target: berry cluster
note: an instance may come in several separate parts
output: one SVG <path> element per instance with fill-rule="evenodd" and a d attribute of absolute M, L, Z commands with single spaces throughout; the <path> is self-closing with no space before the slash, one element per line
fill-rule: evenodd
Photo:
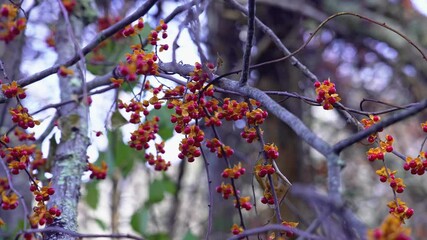
<path fill-rule="evenodd" d="M 186 136 L 186 137 L 182 139 L 179 145 L 179 148 L 180 152 L 177 156 L 181 159 L 187 158 L 187 162 L 192 162 L 196 159 L 195 158 L 200 156 L 201 154 L 200 148 L 201 144 L 201 143 L 204 139 L 204 133 L 200 128 L 199 126 L 195 125 L 190 125 L 192 126 L 187 126 L 185 127 L 183 132 Z"/>
<path fill-rule="evenodd" d="M 38 203 L 38 205 L 33 208 L 34 213 L 33 214 L 30 218 L 30 223 L 32 228 L 37 228 L 39 224 L 41 226 L 42 226 L 46 224 L 52 224 L 55 218 L 60 217 L 62 213 L 56 206 L 47 209 L 46 205 Z"/>
<path fill-rule="evenodd" d="M 156 136 L 154 135 L 158 132 L 159 128 L 158 123 L 160 118 L 156 117 L 151 120 L 147 120 L 143 123 L 139 124 L 138 129 L 131 133 L 131 137 L 129 142 L 128 143 L 131 148 L 135 148 L 137 150 L 148 149 L 149 147 L 149 141 L 154 140 L 155 140 Z"/>
<path fill-rule="evenodd" d="M 328 79 L 329 80 L 325 80 L 322 82 L 316 81 L 314 84 L 317 97 L 316 101 L 320 104 L 322 105 L 325 110 L 330 110 L 334 108 L 333 105 L 341 100 L 339 96 L 336 92 L 335 84 L 333 83 Z"/>
<path fill-rule="evenodd" d="M 228 199 L 229 197 L 234 195 L 234 193 L 233 188 L 231 184 L 226 184 L 223 182 L 222 181 L 221 185 L 216 188 L 216 190 L 217 192 L 222 194 L 222 196 L 224 199 Z"/>
<path fill-rule="evenodd" d="M 148 100 L 145 100 L 142 102 L 132 99 L 130 103 L 128 104 L 124 103 L 120 100 L 118 100 L 118 108 L 121 109 L 125 109 L 126 112 L 132 112 L 129 122 L 135 124 L 140 123 L 141 121 L 141 114 L 142 112 L 144 116 L 148 116 L 149 112 L 147 108 L 149 104 Z"/>
<path fill-rule="evenodd" d="M 245 139 L 247 143 L 251 143 L 255 140 L 258 140 L 258 136 L 255 128 L 252 127 L 250 128 L 246 126 L 245 127 L 241 133 L 241 137 Z M 262 135 L 262 130 L 261 133 Z"/>
<path fill-rule="evenodd" d="M 42 186 L 44 187 L 39 188 L 39 186 L 35 184 L 34 183 L 30 185 L 30 190 L 35 196 L 35 200 L 38 202 L 42 202 L 50 200 L 50 196 L 54 194 L 55 192 L 55 191 L 51 186 L 51 182 L 46 186 Z M 37 182 L 36 182 L 37 184 L 39 183 Z"/>
<path fill-rule="evenodd" d="M 0 178 L 0 194 L 4 192 L 3 191 L 9 190 L 10 188 L 9 183 L 7 178 Z"/>
<path fill-rule="evenodd" d="M 369 115 L 369 119 L 367 118 L 362 119 L 361 122 L 363 125 L 365 129 L 366 129 L 381 121 L 381 118 L 379 116 L 375 115 Z M 377 138 L 378 133 L 372 133 L 367 139 L 367 140 L 369 143 L 373 143 Z M 378 131 L 381 132 L 382 130 Z"/>
<path fill-rule="evenodd" d="M 379 142 L 380 146 L 375 148 L 370 148 L 367 153 L 367 156 L 368 160 L 372 162 L 376 160 L 384 160 L 384 157 L 386 153 L 390 153 L 393 151 L 393 147 L 392 145 L 394 141 L 394 138 L 390 135 L 386 135 L 385 141 L 381 140 Z"/>
<path fill-rule="evenodd" d="M 1 157 L 5 160 L 8 165 L 8 167 L 13 175 L 19 174 L 19 171 L 22 170 L 26 169 L 28 165 L 30 157 L 35 151 L 35 145 L 18 145 L 20 146 L 10 147 L 3 149 L 0 146 L 0 157 Z"/>
<path fill-rule="evenodd" d="M 279 155 L 278 149 L 276 145 L 274 144 L 266 144 L 263 149 L 265 153 L 267 158 L 271 160 L 273 159 L 277 159 Z"/>
<path fill-rule="evenodd" d="M 297 227 L 299 223 L 297 222 L 283 221 L 281 224 L 288 227 L 295 228 Z M 284 231 L 284 234 L 287 235 L 285 236 L 290 238 L 295 236 L 295 234 L 293 232 L 289 231 Z"/>
<path fill-rule="evenodd" d="M 263 196 L 261 199 L 261 203 L 266 204 L 273 205 L 274 203 L 274 198 L 272 194 L 269 189 L 266 188 L 264 191 Z"/>
<path fill-rule="evenodd" d="M 33 141 L 37 140 L 35 138 L 35 133 L 28 133 L 17 128 L 14 130 L 14 134 L 18 139 L 20 141 Z"/>
<path fill-rule="evenodd" d="M 260 164 L 255 166 L 255 174 L 262 178 L 266 176 L 268 174 L 270 175 L 275 173 L 276 172 L 272 164 L 268 164 L 264 165 L 262 164 Z"/>
<path fill-rule="evenodd" d="M 250 202 L 250 197 L 248 196 L 244 197 L 240 197 L 239 200 L 239 205 L 238 205 L 236 200 L 234 200 L 234 205 L 237 209 L 238 207 L 246 209 L 248 211 L 252 209 L 252 204 Z"/>
<path fill-rule="evenodd" d="M 411 218 L 414 213 L 414 211 L 412 208 L 408 208 L 406 205 L 406 203 L 397 198 L 396 200 L 390 201 L 387 205 L 389 208 L 389 212 L 394 216 L 398 218 L 403 224 L 406 218 L 407 219 Z"/>
<path fill-rule="evenodd" d="M 24 18 L 18 18 L 18 10 L 19 12 L 18 6 L 17 6 L 13 4 L 3 4 L 0 9 L 0 40 L 2 40 L 6 42 L 7 43 L 13 40 L 25 29 L 26 25 L 26 19 Z"/>
<path fill-rule="evenodd" d="M 263 124 L 268 115 L 268 112 L 259 108 L 246 112 L 247 123 L 251 125 L 255 125 L 255 126 Z"/>
<path fill-rule="evenodd" d="M 160 41 L 159 35 L 161 34 L 162 39 L 166 39 L 168 36 L 167 32 L 166 31 L 168 27 L 168 25 L 163 21 L 165 20 L 160 20 L 160 22 L 158 26 L 156 26 L 156 28 L 150 32 L 147 38 L 148 41 L 151 45 L 156 46 L 157 46 L 159 39 Z M 168 50 L 169 46 L 166 44 L 161 44 L 160 47 L 159 51 Z"/>
<path fill-rule="evenodd" d="M 209 148 L 210 152 L 216 152 L 218 158 L 222 158 L 224 156 L 224 152 L 226 157 L 230 157 L 234 154 L 234 150 L 229 146 L 223 144 L 216 138 L 212 138 L 214 139 L 207 140 L 206 143 L 206 147 Z"/>
<path fill-rule="evenodd" d="M 33 209 L 33 213 L 30 217 L 29 220 L 32 228 L 36 228 L 40 225 L 41 226 L 53 223 L 54 219 L 61 215 L 61 211 L 55 206 L 54 206 L 47 210 L 47 206 L 45 202 L 50 200 L 50 196 L 55 195 L 55 190 L 51 186 L 51 181 L 47 186 L 39 187 L 40 181 L 36 181 L 30 185 L 30 190 L 35 195 L 36 205 Z"/>
<path fill-rule="evenodd" d="M 425 152 L 421 152 L 416 158 L 412 158 L 408 156 L 406 159 L 406 161 L 403 166 L 404 170 L 409 171 L 410 169 L 410 173 L 414 175 L 419 174 L 417 175 L 422 175 L 426 172 L 427 168 L 427 155 Z"/>
<path fill-rule="evenodd" d="M 105 179 L 107 174 L 108 168 L 108 166 L 105 161 L 102 161 L 101 164 L 101 166 L 98 166 L 94 164 L 90 163 L 88 163 L 88 170 L 91 172 L 90 177 L 91 179 L 95 178 L 99 180 L 101 179 Z"/>
<path fill-rule="evenodd" d="M 4 135 L 0 137 L 0 141 L 5 145 L 10 142 L 10 138 L 6 135 Z M 0 150 L 1 148 L 2 144 L 1 146 L 0 144 Z M 1 150 L 0 152 L 1 154 Z"/>
<path fill-rule="evenodd" d="M 26 96 L 25 89 L 20 87 L 17 83 L 16 81 L 13 81 L 9 84 L 3 84 L 2 86 L 2 90 L 5 96 L 8 98 L 18 97 L 20 99 L 24 99 Z"/>
<path fill-rule="evenodd" d="M 158 64 L 155 62 L 158 60 L 157 56 L 152 52 L 145 52 L 140 44 L 132 46 L 133 52 L 126 54 L 126 61 L 120 63 L 117 69 L 119 76 L 130 82 L 136 81 L 138 75 L 158 75 Z"/>
<path fill-rule="evenodd" d="M 142 18 L 140 18 L 135 25 L 129 25 L 125 27 L 122 31 L 122 35 L 125 37 L 134 36 L 138 34 L 144 27 L 144 22 Z"/>
<path fill-rule="evenodd" d="M 380 181 L 383 182 L 389 182 L 390 186 L 394 191 L 398 193 L 402 193 L 404 190 L 406 186 L 403 182 L 403 179 L 401 178 L 396 178 L 395 175 L 398 172 L 396 171 L 392 171 L 389 169 L 384 168 L 386 167 L 382 167 L 381 169 L 376 171 L 376 174 L 380 177 Z"/>
<path fill-rule="evenodd" d="M 243 228 L 236 224 L 233 224 L 232 229 L 231 227 L 231 231 L 233 235 L 237 235 L 243 232 Z"/>
<path fill-rule="evenodd" d="M 406 240 L 411 240 L 410 235 L 410 229 L 403 226 L 400 220 L 397 218 L 391 215 L 389 215 L 383 222 L 380 227 L 375 229 L 371 230 L 368 231 L 368 239 L 373 240 L 383 240 L 387 239 Z"/>
<path fill-rule="evenodd" d="M 11 114 L 13 122 L 18 124 L 18 126 L 24 129 L 31 128 L 32 128 L 36 125 L 38 125 L 41 123 L 37 120 L 33 120 L 32 116 L 28 114 L 28 109 L 22 106 L 23 105 L 19 105 L 15 108 L 11 108 L 9 109 L 9 113 Z"/>
<path fill-rule="evenodd" d="M 246 172 L 246 169 L 242 167 L 241 163 L 239 162 L 238 164 L 233 166 L 233 168 L 225 168 L 221 174 L 223 178 L 230 178 L 237 179 Z"/>
<path fill-rule="evenodd" d="M 19 199 L 17 195 L 14 193 L 13 192 L 8 194 L 8 193 L 5 192 L 7 191 L 3 191 L 2 194 L 1 208 L 4 210 L 12 210 L 16 208 L 19 205 L 18 200 Z"/>
<path fill-rule="evenodd" d="M 159 154 L 164 154 L 165 152 L 164 148 L 164 144 L 163 140 L 160 144 L 156 143 L 155 144 L 156 152 L 156 156 L 155 156 L 151 153 L 147 154 L 146 152 L 145 157 L 146 161 L 147 159 L 148 164 L 154 166 L 154 169 L 157 171 L 166 171 L 171 165 L 170 161 L 168 161 L 164 160 L 162 156 Z"/>
<path fill-rule="evenodd" d="M 236 121 L 242 119 L 246 116 L 251 118 L 253 125 L 255 121 L 260 120 L 263 118 L 262 109 L 261 112 L 257 111 L 252 114 L 248 113 L 249 109 L 248 103 L 244 102 L 237 102 L 236 100 L 232 100 L 228 98 L 225 98 L 221 107 L 219 110 L 218 117 L 220 119 L 224 119 L 228 121 L 232 121 L 230 120 Z"/>

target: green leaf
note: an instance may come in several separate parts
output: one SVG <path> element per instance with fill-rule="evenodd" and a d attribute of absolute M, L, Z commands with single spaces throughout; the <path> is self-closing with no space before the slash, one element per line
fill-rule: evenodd
<path fill-rule="evenodd" d="M 128 122 L 122 115 L 119 111 L 116 111 L 112 114 L 111 119 L 111 126 L 113 130 L 115 130 L 124 125 L 128 123 Z"/>
<path fill-rule="evenodd" d="M 149 189 L 149 194 L 148 203 L 151 204 L 157 203 L 163 200 L 164 196 L 165 189 L 164 188 L 164 184 L 162 180 L 155 180 L 150 184 Z"/>
<path fill-rule="evenodd" d="M 159 125 L 159 130 L 158 134 L 161 136 L 163 141 L 165 141 L 169 139 L 173 136 L 174 129 L 174 125 L 170 122 L 170 115 L 174 113 L 174 109 L 169 109 L 165 106 L 164 106 L 158 110 L 153 109 L 150 113 L 151 116 L 157 116 L 160 118 Z"/>
<path fill-rule="evenodd" d="M 183 238 L 183 240 L 198 240 L 199 238 L 195 235 L 194 235 L 189 229 Z"/>
<path fill-rule="evenodd" d="M 131 225 L 132 229 L 142 235 L 145 235 L 148 224 L 149 218 L 149 209 L 145 206 L 143 207 L 138 209 L 131 217 Z"/>
<path fill-rule="evenodd" d="M 95 218 L 94 220 L 102 230 L 107 230 L 107 228 L 108 228 L 106 223 L 101 220 L 102 219 Z"/>
<path fill-rule="evenodd" d="M 126 144 L 123 141 L 122 135 L 120 129 L 116 129 L 112 131 L 108 131 L 107 136 L 109 143 L 109 147 L 106 152 L 101 152 L 98 158 L 105 160 L 109 166 L 108 171 L 108 176 L 114 173 L 115 169 L 118 169 L 125 178 L 132 170 L 136 161 L 140 161 L 141 156 L 145 156 L 143 152 L 139 152 L 131 148 Z"/>
<path fill-rule="evenodd" d="M 163 174 L 163 180 L 162 180 L 163 182 L 164 190 L 169 193 L 174 195 L 176 192 L 176 183 L 169 178 L 166 174 Z"/>
<path fill-rule="evenodd" d="M 149 195 L 148 202 L 146 203 L 153 204 L 158 203 L 164 199 L 164 193 L 167 192 L 171 194 L 175 194 L 176 190 L 176 184 L 165 174 L 164 174 L 162 179 L 159 180 L 157 179 L 152 182 L 149 187 Z"/>
<path fill-rule="evenodd" d="M 167 240 L 171 239 L 167 233 L 160 232 L 162 233 L 157 233 L 149 235 L 145 238 L 148 240 Z"/>
<path fill-rule="evenodd" d="M 93 181 L 86 184 L 86 193 L 85 200 L 89 207 L 93 208 L 91 209 L 96 209 L 98 205 L 99 201 L 99 190 L 97 184 L 99 182 L 95 181 Z"/>

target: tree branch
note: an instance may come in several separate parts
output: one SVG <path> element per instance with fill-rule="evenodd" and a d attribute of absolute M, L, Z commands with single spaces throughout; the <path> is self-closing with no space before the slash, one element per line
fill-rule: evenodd
<path fill-rule="evenodd" d="M 254 36 L 255 8 L 256 8 L 255 4 L 255 0 L 249 0 L 248 3 L 248 28 L 247 33 L 246 44 L 244 53 L 243 60 L 242 72 L 240 80 L 240 85 L 243 86 L 247 84 L 249 74 L 249 70 L 251 53 L 252 45 Z"/>

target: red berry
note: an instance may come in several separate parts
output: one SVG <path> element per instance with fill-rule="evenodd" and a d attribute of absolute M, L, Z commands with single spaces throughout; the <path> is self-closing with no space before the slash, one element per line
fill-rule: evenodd
<path fill-rule="evenodd" d="M 57 209 L 54 207 L 53 207 L 49 209 L 49 213 L 52 215 L 56 215 Z"/>
<path fill-rule="evenodd" d="M 39 221 L 40 226 L 41 225 L 44 225 L 46 223 L 46 219 L 45 218 L 41 218 Z"/>
<path fill-rule="evenodd" d="M 315 89 L 316 88 L 320 87 L 321 83 L 318 81 L 317 80 L 314 84 Z"/>
<path fill-rule="evenodd" d="M 4 210 L 8 210 L 9 208 L 9 204 L 4 202 L 1 204 L 2 209 Z"/>
<path fill-rule="evenodd" d="M 407 217 L 408 218 L 409 218 L 414 214 L 414 210 L 412 208 L 408 208 L 405 213 Z"/>
<path fill-rule="evenodd" d="M 47 192 L 49 195 L 53 195 L 55 192 L 56 191 L 52 188 L 48 188 L 47 191 Z"/>
<path fill-rule="evenodd" d="M 408 163 L 404 163 L 403 167 L 405 171 L 406 169 L 406 171 L 410 170 L 411 167 L 410 167 Z"/>
<path fill-rule="evenodd" d="M 386 148 L 387 153 L 388 152 L 392 152 L 393 151 L 393 147 L 390 145 L 389 144 Z"/>
<path fill-rule="evenodd" d="M 160 109 L 162 105 L 161 104 L 160 102 L 157 102 L 154 104 L 154 108 L 158 110 L 159 109 Z"/>
<path fill-rule="evenodd" d="M 43 201 L 43 196 L 41 195 L 36 195 L 35 200 L 39 202 L 42 201 Z"/>

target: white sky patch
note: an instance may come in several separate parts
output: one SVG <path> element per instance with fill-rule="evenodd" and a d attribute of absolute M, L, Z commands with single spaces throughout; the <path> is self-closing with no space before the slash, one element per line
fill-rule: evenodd
<path fill-rule="evenodd" d="M 425 0 L 412 0 L 412 2 L 416 9 L 421 13 L 427 16 L 427 1 Z"/>

